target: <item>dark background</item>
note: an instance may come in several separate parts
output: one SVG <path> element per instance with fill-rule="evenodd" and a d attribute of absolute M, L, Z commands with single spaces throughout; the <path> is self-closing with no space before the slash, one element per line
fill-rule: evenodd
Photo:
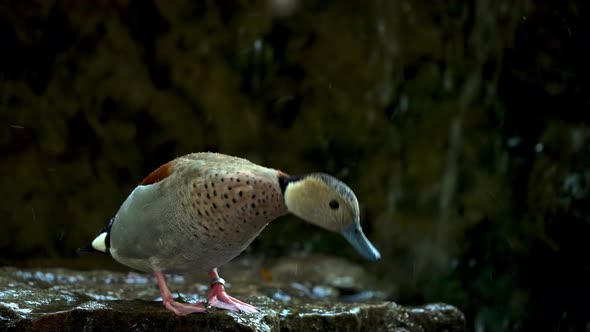
<path fill-rule="evenodd" d="M 584 0 L 542 1 L 505 0 L 389 1 L 156 1 L 1 1 L 0 6 L 0 178 L 1 200 L 0 261 L 3 265 L 126 269 L 104 257 L 78 257 L 75 249 L 87 243 L 107 222 L 139 180 L 161 164 L 186 153 L 212 150 L 243 157 L 293 174 L 321 170 L 341 178 L 354 189 L 361 202 L 364 229 L 385 257 L 379 264 L 366 264 L 338 237 L 287 216 L 271 224 L 246 253 L 268 257 L 305 253 L 339 254 L 361 263 L 397 290 L 391 299 L 402 304 L 446 301 L 464 311 L 471 331 L 589 331 L 590 265 L 590 157 L 589 2 Z"/>

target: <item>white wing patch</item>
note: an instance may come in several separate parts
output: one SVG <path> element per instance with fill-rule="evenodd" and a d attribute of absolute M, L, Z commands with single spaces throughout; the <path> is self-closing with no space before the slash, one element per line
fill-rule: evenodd
<path fill-rule="evenodd" d="M 93 240 L 93 241 L 91 245 L 96 250 L 106 253 L 107 249 L 106 244 L 106 238 L 107 234 L 108 233 L 104 232 L 100 234 Z"/>

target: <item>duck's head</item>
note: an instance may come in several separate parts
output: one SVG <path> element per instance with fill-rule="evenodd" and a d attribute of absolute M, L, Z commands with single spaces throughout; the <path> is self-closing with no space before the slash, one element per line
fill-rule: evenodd
<path fill-rule="evenodd" d="M 309 222 L 328 230 L 339 233 L 365 258 L 372 261 L 380 260 L 380 254 L 363 233 L 360 223 L 359 205 L 356 196 L 348 186 L 339 180 L 329 175 L 321 173 L 313 173 L 308 175 L 298 176 L 286 176 L 284 180 L 284 199 L 288 211 Z"/>

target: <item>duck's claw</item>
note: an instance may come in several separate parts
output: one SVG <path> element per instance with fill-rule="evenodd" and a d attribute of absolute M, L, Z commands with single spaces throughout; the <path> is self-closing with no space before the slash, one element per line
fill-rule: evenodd
<path fill-rule="evenodd" d="M 255 313 L 260 311 L 256 307 L 236 299 L 230 296 L 225 292 L 225 288 L 223 284 L 219 283 L 216 283 L 211 286 L 211 291 L 209 294 L 207 304 L 210 306 L 226 310 L 241 312 Z"/>
<path fill-rule="evenodd" d="M 177 302 L 171 299 L 164 299 L 163 302 L 166 308 L 170 310 L 179 316 L 183 316 L 194 313 L 202 313 L 207 311 L 201 302 L 195 303 L 183 303 Z"/>
<path fill-rule="evenodd" d="M 167 285 L 164 274 L 161 272 L 157 272 L 155 273 L 157 281 L 164 306 L 169 310 L 173 312 L 177 315 L 182 316 L 194 313 L 201 313 L 207 311 L 204 306 L 202 302 L 192 303 L 183 303 L 175 301 L 174 298 Z M 181 301 L 184 300 L 179 294 Z"/>

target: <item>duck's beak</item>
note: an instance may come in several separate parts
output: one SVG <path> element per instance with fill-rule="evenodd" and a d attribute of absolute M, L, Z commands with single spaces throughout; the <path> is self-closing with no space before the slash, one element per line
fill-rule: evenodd
<path fill-rule="evenodd" d="M 366 237 L 363 232 L 360 224 L 355 223 L 349 226 L 341 231 L 342 236 L 355 248 L 360 255 L 367 259 L 371 261 L 378 261 L 381 256 L 377 249 L 373 245 Z"/>

